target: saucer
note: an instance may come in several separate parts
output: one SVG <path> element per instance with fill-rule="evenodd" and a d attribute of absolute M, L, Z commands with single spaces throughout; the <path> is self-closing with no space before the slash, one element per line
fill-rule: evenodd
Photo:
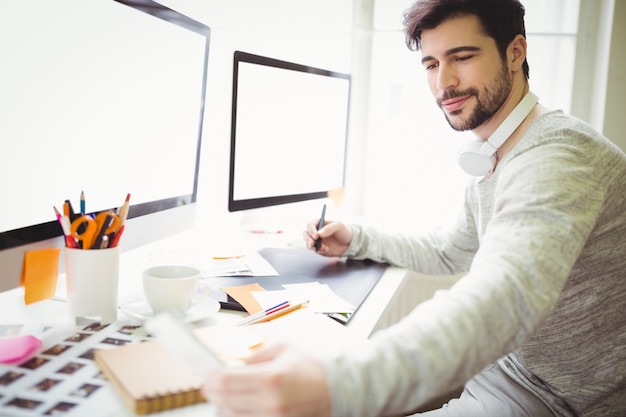
<path fill-rule="evenodd" d="M 181 320 L 190 323 L 205 319 L 219 311 L 221 307 L 218 301 L 208 296 L 200 294 L 195 294 L 191 306 Z M 120 305 L 119 309 L 130 317 L 143 321 L 153 318 L 154 314 L 143 295 L 138 295 L 127 298 Z"/>

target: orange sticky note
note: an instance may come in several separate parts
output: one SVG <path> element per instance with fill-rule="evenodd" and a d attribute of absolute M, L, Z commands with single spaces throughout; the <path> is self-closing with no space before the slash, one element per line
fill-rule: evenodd
<path fill-rule="evenodd" d="M 237 286 L 225 287 L 221 288 L 224 291 L 239 303 L 248 313 L 253 314 L 261 311 L 262 307 L 254 297 L 251 292 L 256 291 L 264 291 L 266 290 L 257 283 L 256 283 Z"/>
<path fill-rule="evenodd" d="M 25 304 L 29 304 L 53 297 L 56 291 L 58 272 L 58 267 L 60 248 L 50 248 L 41 250 L 27 251 L 24 255 L 24 265 L 22 275 L 21 283 L 25 290 Z"/>

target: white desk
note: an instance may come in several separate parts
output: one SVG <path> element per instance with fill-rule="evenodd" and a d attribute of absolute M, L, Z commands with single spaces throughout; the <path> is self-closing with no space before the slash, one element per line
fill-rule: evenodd
<path fill-rule="evenodd" d="M 407 275 L 407 271 L 399 268 L 388 268 L 382 277 L 348 323 L 346 326 L 364 337 L 368 337 L 374 332 L 391 324 L 397 320 L 389 321 L 387 316 L 391 314 L 395 317 L 400 313 L 389 303 L 397 295 Z M 42 323 L 52 325 L 74 325 L 74 318 L 69 315 L 66 303 L 58 299 L 51 299 L 29 305 L 24 305 L 24 292 L 22 287 L 0 293 L 0 325 L 9 325 L 25 323 Z M 244 317 L 246 313 L 222 309 L 217 313 L 202 321 L 195 324 L 199 326 L 234 323 Z M 118 317 L 121 320 L 130 320 L 120 311 Z M 60 281 L 58 285 L 64 285 L 64 281 Z"/>
<path fill-rule="evenodd" d="M 383 275 L 348 323 L 347 327 L 359 337 L 368 337 L 376 331 L 392 324 L 401 318 L 419 302 L 430 297 L 435 290 L 442 286 L 449 286 L 452 281 L 418 275 L 402 269 L 389 267 Z M 60 326 L 69 326 L 74 324 L 74 318 L 69 316 L 65 302 L 56 300 L 48 300 L 25 306 L 23 300 L 23 289 L 20 288 L 0 293 L 0 324 L 41 323 Z M 141 271 L 147 266 L 145 259 L 152 256 L 148 251 L 159 251 L 159 247 L 140 249 L 123 254 L 120 263 L 120 299 L 141 289 Z M 134 416 L 126 410 L 113 390 L 106 386 L 86 401 L 82 402 L 75 412 L 71 411 L 63 415 L 87 415 L 95 417 L 122 416 Z M 242 318 L 244 313 L 234 311 L 222 310 L 214 315 L 198 323 L 198 327 L 234 323 Z M 215 415 L 210 405 L 204 404 L 160 413 L 158 417 L 183 416 L 208 416 Z M 59 294 L 64 294 L 64 280 L 58 282 Z M 19 391 L 11 394 L 28 396 L 28 392 Z M 120 320 L 128 319 L 121 311 L 118 316 Z M 37 410 L 40 415 L 48 409 L 44 408 Z M 35 414 L 26 412 L 18 415 L 30 416 Z M 4 372 L 0 364 L 0 377 Z"/>

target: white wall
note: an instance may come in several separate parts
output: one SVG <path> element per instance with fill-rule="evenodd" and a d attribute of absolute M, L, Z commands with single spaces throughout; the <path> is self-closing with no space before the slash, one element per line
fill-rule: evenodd
<path fill-rule="evenodd" d="M 572 87 L 578 92 L 572 99 L 572 114 L 590 123 L 597 129 L 602 130 L 605 106 L 608 69 L 608 59 L 610 48 L 611 22 L 611 13 L 613 6 L 613 0 L 582 0 L 580 17 L 578 27 L 579 34 L 575 64 L 576 72 Z"/>
<path fill-rule="evenodd" d="M 251 216 L 249 212 L 227 213 L 230 137 L 233 52 L 239 50 L 297 63 L 348 73 L 351 67 L 352 0 L 323 0 L 314 2 L 274 0 L 259 1 L 249 0 L 163 0 L 162 3 L 210 26 L 212 31 L 210 50 L 206 108 L 198 202 L 200 227 L 205 226 L 212 232 L 217 228 L 237 228 L 244 216 Z M 315 202 L 315 209 L 303 216 L 299 223 L 303 227 L 305 222 L 319 214 L 320 202 Z M 281 207 L 269 212 L 282 214 Z"/>
<path fill-rule="evenodd" d="M 572 98 L 572 114 L 585 120 L 626 151 L 626 136 L 623 132 L 623 101 L 626 94 L 626 47 L 626 29 L 623 23 L 626 19 L 626 2 L 622 0 L 581 0 L 581 8 L 578 32 L 579 32 L 575 65 L 575 77 L 573 81 L 573 89 L 576 93 Z"/>

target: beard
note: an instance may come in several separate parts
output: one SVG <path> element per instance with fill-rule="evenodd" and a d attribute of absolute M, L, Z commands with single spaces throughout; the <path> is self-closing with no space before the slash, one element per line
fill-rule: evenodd
<path fill-rule="evenodd" d="M 490 120 L 505 102 L 511 91 L 513 82 L 511 76 L 508 72 L 506 67 L 503 65 L 496 79 L 486 85 L 482 92 L 473 87 L 460 91 L 450 91 L 444 92 L 443 96 L 437 99 L 437 103 L 441 109 L 441 101 L 457 97 L 474 96 L 478 102 L 471 114 L 465 118 L 460 117 L 464 109 L 457 110 L 447 114 L 444 110 L 444 115 L 448 123 L 454 130 L 459 131 L 472 130 Z"/>

